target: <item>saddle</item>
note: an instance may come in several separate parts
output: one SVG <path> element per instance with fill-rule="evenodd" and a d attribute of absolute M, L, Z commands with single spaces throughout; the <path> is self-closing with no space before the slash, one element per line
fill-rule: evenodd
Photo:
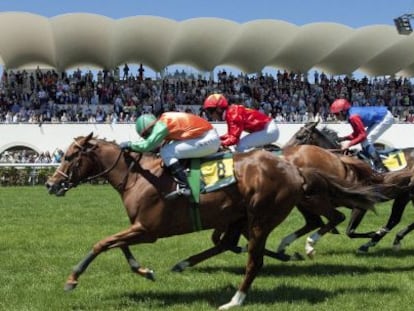
<path fill-rule="evenodd" d="M 382 163 L 386 166 L 389 171 L 398 171 L 403 169 L 407 166 L 407 162 L 404 153 L 401 149 L 395 148 L 385 148 L 387 149 L 377 150 L 377 151 L 380 156 Z M 371 159 L 361 150 L 359 150 L 354 153 L 359 158 L 365 161 L 371 165 Z"/>

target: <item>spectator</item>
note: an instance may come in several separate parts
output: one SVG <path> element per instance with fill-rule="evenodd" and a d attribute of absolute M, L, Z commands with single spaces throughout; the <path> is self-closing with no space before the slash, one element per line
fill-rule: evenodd
<path fill-rule="evenodd" d="M 129 68 L 126 62 L 123 68 L 123 80 L 127 80 L 128 78 L 129 72 Z"/>

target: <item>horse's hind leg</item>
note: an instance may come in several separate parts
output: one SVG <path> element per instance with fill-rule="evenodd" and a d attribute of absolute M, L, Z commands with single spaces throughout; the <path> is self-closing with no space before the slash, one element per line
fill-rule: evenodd
<path fill-rule="evenodd" d="M 400 250 L 401 246 L 401 240 L 409 233 L 414 230 L 414 223 L 411 223 L 411 224 L 402 230 L 398 232 L 393 242 L 393 249 L 397 251 Z"/>
<path fill-rule="evenodd" d="M 383 227 L 376 231 L 374 235 L 369 242 L 366 243 L 359 247 L 358 252 L 363 253 L 368 252 L 369 248 L 374 246 L 389 232 L 401 221 L 402 215 L 407 205 L 410 200 L 410 195 L 408 192 L 402 194 L 395 199 L 392 207 L 392 211 L 387 223 L 385 227 Z"/>
<path fill-rule="evenodd" d="M 356 233 L 355 231 L 356 229 L 360 224 L 367 211 L 365 210 L 360 209 L 356 208 L 353 208 L 351 214 L 349 222 L 346 230 L 346 234 L 349 238 L 353 239 L 354 238 L 371 238 L 375 235 L 375 231 L 371 231 L 363 233 Z"/>
<path fill-rule="evenodd" d="M 290 258 L 292 257 L 285 253 L 287 247 L 296 240 L 301 237 L 315 229 L 321 227 L 325 225 L 320 216 L 316 214 L 309 209 L 302 205 L 298 203 L 297 207 L 300 212 L 303 216 L 306 222 L 304 226 L 296 231 L 284 237 L 277 248 L 276 253 L 280 256 L 284 255 Z M 301 255 L 295 253 L 295 258 L 300 259 L 304 259 Z"/>
<path fill-rule="evenodd" d="M 319 241 L 322 236 L 331 231 L 339 224 L 345 220 L 345 215 L 339 211 L 329 204 L 324 205 L 325 209 L 320 214 L 324 216 L 329 220 L 327 224 L 321 227 L 318 231 L 314 233 L 309 237 L 307 238 L 305 246 L 305 251 L 308 257 L 312 258 L 315 254 L 315 250 L 314 245 Z"/>
<path fill-rule="evenodd" d="M 244 221 L 232 225 L 224 232 L 215 229 L 212 235 L 212 240 L 215 245 L 213 247 L 191 256 L 179 262 L 173 266 L 172 271 L 177 272 L 181 272 L 188 267 L 191 267 L 196 265 L 203 261 L 204 261 L 224 252 L 229 250 L 239 254 L 243 250 L 237 246 L 241 233 L 241 228 L 246 225 Z"/>

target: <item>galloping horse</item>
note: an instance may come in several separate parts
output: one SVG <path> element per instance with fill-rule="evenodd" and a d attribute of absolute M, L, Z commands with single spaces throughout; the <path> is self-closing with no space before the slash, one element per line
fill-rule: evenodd
<path fill-rule="evenodd" d="M 102 177 L 106 179 L 120 195 L 131 224 L 129 228 L 103 239 L 96 243 L 86 256 L 73 270 L 66 281 L 65 290 L 72 290 L 77 286 L 79 277 L 96 257 L 106 250 L 120 248 L 124 254 L 132 271 L 153 280 L 153 271 L 140 266 L 129 249 L 130 245 L 142 243 L 153 243 L 159 238 L 189 233 L 195 231 L 187 213 L 192 204 L 185 198 L 178 198 L 173 201 L 165 200 L 164 195 L 175 189 L 175 181 L 163 168 L 161 159 L 155 155 L 123 152 L 116 144 L 93 137 L 92 133 L 85 137 L 77 137 L 67 150 L 60 165 L 46 183 L 49 193 L 61 196 L 81 183 Z M 247 224 L 248 240 L 248 258 L 243 281 L 229 303 L 223 305 L 219 308 L 225 310 L 242 304 L 247 292 L 262 266 L 265 243 L 270 232 L 284 220 L 299 201 L 312 200 L 313 196 L 330 198 L 337 203 L 360 205 L 366 209 L 371 208 L 377 198 L 371 187 L 347 187 L 340 179 L 309 169 L 300 169 L 290 163 L 263 150 L 258 150 L 240 154 L 234 154 L 234 173 L 237 182 L 218 191 L 200 195 L 199 214 L 203 229 L 214 229 L 220 232 L 231 232 L 233 226 L 238 228 L 240 223 Z"/>
<path fill-rule="evenodd" d="M 374 246 L 401 221 L 402 214 L 410 200 L 414 203 L 412 189 L 412 183 L 406 184 L 407 179 L 402 176 L 407 176 L 414 175 L 412 169 L 414 166 L 414 148 L 406 148 L 402 150 L 407 164 L 407 168 L 400 171 L 391 172 L 383 174 L 384 181 L 394 183 L 402 187 L 387 194 L 390 199 L 394 199 L 392 210 L 386 225 L 375 231 L 364 233 L 356 233 L 355 231 L 365 215 L 365 211 L 358 209 L 352 209 L 351 218 L 347 228 L 346 233 L 350 238 L 371 238 L 371 240 L 358 249 L 362 252 L 367 252 L 371 246 Z M 286 145 L 299 145 L 306 144 L 315 145 L 329 150 L 333 152 L 340 152 L 340 147 L 338 140 L 338 133 L 326 127 L 321 130 L 317 129 L 318 121 L 308 123 L 299 130 L 290 140 Z M 414 222 L 397 233 L 393 243 L 394 249 L 399 249 L 403 238 L 414 229 Z M 340 157 L 343 159 L 346 157 Z"/>
<path fill-rule="evenodd" d="M 283 158 L 296 166 L 302 168 L 312 168 L 329 175 L 333 175 L 346 183 L 372 185 L 377 192 L 382 194 L 382 200 L 405 190 L 411 179 L 411 172 L 392 174 L 386 178 L 374 174 L 370 166 L 361 160 L 345 156 L 341 157 L 325 149 L 312 145 L 299 145 L 284 147 L 281 154 Z M 297 203 L 297 208 L 306 221 L 304 226 L 283 239 L 275 252 L 265 249 L 265 255 L 285 261 L 303 257 L 297 253 L 292 257 L 286 253 L 286 248 L 298 238 L 318 228 L 319 230 L 306 239 L 305 252 L 310 258 L 314 255 L 316 242 L 324 235 L 329 232 L 334 232 L 336 226 L 345 220 L 345 215 L 336 208 L 342 206 L 350 208 L 356 213 L 361 208 L 354 204 L 338 204 L 331 199 L 321 196 L 310 200 L 302 200 Z M 192 267 L 202 262 L 228 250 L 241 252 L 244 248 L 236 247 L 239 236 L 225 232 L 215 230 L 212 235 L 213 247 L 179 261 L 171 270 L 180 272 L 188 267 Z M 326 224 L 322 221 L 321 215 L 329 220 Z"/>

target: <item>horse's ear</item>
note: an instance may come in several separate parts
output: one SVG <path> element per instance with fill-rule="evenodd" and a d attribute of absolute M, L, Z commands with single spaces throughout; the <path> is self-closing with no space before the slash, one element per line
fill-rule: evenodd
<path fill-rule="evenodd" d="M 85 141 L 89 141 L 93 136 L 93 132 L 91 132 L 85 139 Z"/>
<path fill-rule="evenodd" d="M 315 122 L 315 127 L 318 125 L 321 120 L 320 115 L 318 112 L 317 115 L 315 117 L 314 124 Z"/>

